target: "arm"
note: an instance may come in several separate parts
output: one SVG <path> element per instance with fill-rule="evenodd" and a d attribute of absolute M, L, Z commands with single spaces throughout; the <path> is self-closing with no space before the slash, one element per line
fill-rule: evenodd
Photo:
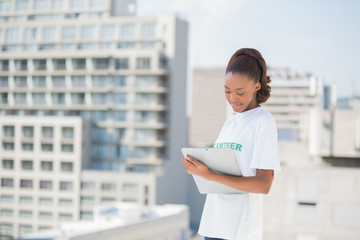
<path fill-rule="evenodd" d="M 269 193 L 272 184 L 273 178 L 273 170 L 269 170 L 257 169 L 256 172 L 256 176 L 250 177 L 241 177 L 217 174 L 210 171 L 207 166 L 201 163 L 192 157 L 187 155 L 188 159 L 182 158 L 186 171 L 190 174 L 194 174 L 204 178 L 210 181 L 214 181 L 231 187 L 242 191 L 254 193 L 260 193 L 265 194 Z"/>

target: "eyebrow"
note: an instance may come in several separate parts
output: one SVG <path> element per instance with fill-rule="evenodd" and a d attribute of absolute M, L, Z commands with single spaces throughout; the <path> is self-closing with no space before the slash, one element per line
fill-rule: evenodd
<path fill-rule="evenodd" d="M 234 89 L 237 90 L 241 90 L 246 88 L 236 88 L 238 89 Z M 224 87 L 230 89 L 230 88 L 225 85 L 224 86 Z"/>

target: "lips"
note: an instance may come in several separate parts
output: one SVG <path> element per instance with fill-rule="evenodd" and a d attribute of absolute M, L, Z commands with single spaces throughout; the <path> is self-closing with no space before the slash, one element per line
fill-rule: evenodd
<path fill-rule="evenodd" d="M 233 109 L 237 109 L 240 108 L 241 104 L 231 104 L 231 105 Z"/>

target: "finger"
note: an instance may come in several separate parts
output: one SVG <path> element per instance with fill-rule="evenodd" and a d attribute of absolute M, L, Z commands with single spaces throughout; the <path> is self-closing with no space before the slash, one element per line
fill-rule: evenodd
<path fill-rule="evenodd" d="M 198 168 L 199 163 L 195 158 L 189 155 L 187 155 L 187 156 L 193 165 L 197 166 Z"/>

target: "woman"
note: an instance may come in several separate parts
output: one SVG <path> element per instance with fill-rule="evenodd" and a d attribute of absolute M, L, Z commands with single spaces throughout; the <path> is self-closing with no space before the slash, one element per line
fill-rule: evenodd
<path fill-rule="evenodd" d="M 245 192 L 247 194 L 208 194 L 206 200 L 199 229 L 199 234 L 205 236 L 205 239 L 225 239 L 262 240 L 262 208 L 263 194 L 267 194 L 271 187 L 274 176 L 281 171 L 277 151 L 277 131 L 275 122 L 270 113 L 260 106 L 270 97 L 270 79 L 267 75 L 266 63 L 261 54 L 255 49 L 244 48 L 235 52 L 227 65 L 225 77 L 225 98 L 237 114 L 227 119 L 213 147 L 225 146 L 224 142 L 233 142 L 242 146 L 235 151 L 243 177 L 221 175 L 211 172 L 206 166 L 190 156 L 182 158 L 186 171 L 190 174 L 194 174 L 211 181 L 215 181 Z"/>

